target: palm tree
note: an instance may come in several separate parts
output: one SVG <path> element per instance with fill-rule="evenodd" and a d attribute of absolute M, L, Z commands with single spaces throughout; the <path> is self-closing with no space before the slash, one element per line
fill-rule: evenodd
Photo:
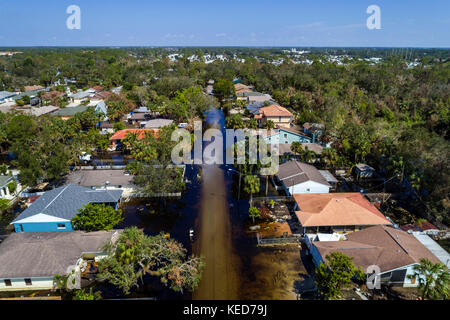
<path fill-rule="evenodd" d="M 414 278 L 418 278 L 419 282 L 419 289 L 422 293 L 422 299 L 428 298 L 429 299 L 450 299 L 450 273 L 446 267 L 443 263 L 434 263 L 427 259 L 422 258 L 419 265 L 415 265 L 413 268 L 415 274 L 407 276 L 411 279 Z"/>
<path fill-rule="evenodd" d="M 325 168 L 328 169 L 328 165 L 330 165 L 332 167 L 334 167 L 338 161 L 338 157 L 339 157 L 336 150 L 331 148 L 327 148 L 322 151 L 322 158 L 325 164 Z"/>
<path fill-rule="evenodd" d="M 273 121 L 271 120 L 267 120 L 264 125 L 265 128 L 269 130 L 271 130 L 275 128 L 275 125 Z"/>
<path fill-rule="evenodd" d="M 291 144 L 291 151 L 294 152 L 296 158 L 297 158 L 297 154 L 301 154 L 303 150 L 302 144 L 300 142 L 296 141 Z"/>
<path fill-rule="evenodd" d="M 253 193 L 255 193 L 259 192 L 260 188 L 260 179 L 255 175 L 246 175 L 244 179 L 244 191 L 245 191 L 250 194 L 250 205 L 252 205 L 252 201 Z"/>

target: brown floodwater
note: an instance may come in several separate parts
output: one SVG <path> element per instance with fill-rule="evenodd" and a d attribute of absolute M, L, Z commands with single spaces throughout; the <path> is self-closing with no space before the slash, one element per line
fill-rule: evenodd
<path fill-rule="evenodd" d="M 201 256 L 205 259 L 206 265 L 202 275 L 202 279 L 199 286 L 193 295 L 194 299 L 238 299 L 238 276 L 239 260 L 233 251 L 231 225 L 223 172 L 220 168 L 214 165 L 204 165 L 202 171 L 202 178 L 203 182 L 201 196 L 201 207 L 198 219 L 198 239 L 194 249 L 196 254 Z"/>

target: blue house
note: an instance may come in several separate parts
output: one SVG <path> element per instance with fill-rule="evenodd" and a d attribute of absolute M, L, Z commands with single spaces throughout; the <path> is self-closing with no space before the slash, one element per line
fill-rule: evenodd
<path fill-rule="evenodd" d="M 300 132 L 293 130 L 285 128 L 280 127 L 278 131 L 274 131 L 269 134 L 265 137 L 266 144 L 292 144 L 293 142 L 308 143 L 313 143 L 313 138 L 306 135 Z"/>
<path fill-rule="evenodd" d="M 71 220 L 83 206 L 90 203 L 105 204 L 117 208 L 122 195 L 123 190 L 96 190 L 86 187 L 70 184 L 46 192 L 18 216 L 12 223 L 16 232 L 40 232 L 63 231 L 73 231 Z"/>

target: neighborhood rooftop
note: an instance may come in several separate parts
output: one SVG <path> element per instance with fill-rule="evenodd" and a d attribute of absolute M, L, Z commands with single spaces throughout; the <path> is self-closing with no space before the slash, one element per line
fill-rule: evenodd
<path fill-rule="evenodd" d="M 286 187 L 290 187 L 306 181 L 312 181 L 331 187 L 329 184 L 316 168 L 314 166 L 296 161 L 290 161 L 280 165 L 279 170 L 277 176 L 279 180 L 283 182 Z"/>
<path fill-rule="evenodd" d="M 101 252 L 104 245 L 115 238 L 119 230 L 107 231 L 88 232 L 79 231 L 57 232 L 43 232 L 13 233 L 6 238 L 0 245 L 0 278 L 20 278 L 43 277 L 51 277 L 57 274 L 63 275 L 67 273 L 68 267 L 73 266 L 76 264 L 82 253 Z"/>
<path fill-rule="evenodd" d="M 348 226 L 387 225 L 391 224 L 378 209 L 373 206 L 361 193 L 326 193 L 322 194 L 294 194 L 295 200 L 300 208 L 295 213 L 300 222 L 303 227 L 314 226 Z"/>
<path fill-rule="evenodd" d="M 107 184 L 111 186 L 127 186 L 131 185 L 133 180 L 133 176 L 129 174 L 126 174 L 124 170 L 108 170 L 99 169 L 95 170 L 79 170 L 73 171 L 67 176 L 66 183 L 89 187 L 104 186 Z"/>
<path fill-rule="evenodd" d="M 29 218 L 39 214 L 67 220 L 71 220 L 78 212 L 78 209 L 89 203 L 117 203 L 120 199 L 122 194 L 122 190 L 93 190 L 90 188 L 69 184 L 46 192 L 35 202 L 18 216 L 12 223 L 31 222 Z"/>
<path fill-rule="evenodd" d="M 353 258 L 354 265 L 362 267 L 365 270 L 368 266 L 373 265 L 379 266 L 382 272 L 413 264 L 419 263 L 421 258 L 426 258 L 435 263 L 441 262 L 435 256 L 412 235 L 400 230 L 385 226 L 375 226 L 347 235 L 348 240 L 342 241 L 324 241 L 314 242 L 315 246 L 324 258 L 332 252 L 341 252 Z"/>

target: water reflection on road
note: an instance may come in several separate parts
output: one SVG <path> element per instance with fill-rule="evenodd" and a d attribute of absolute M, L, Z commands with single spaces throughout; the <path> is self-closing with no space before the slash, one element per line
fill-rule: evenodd
<path fill-rule="evenodd" d="M 230 210 L 225 182 L 223 166 L 222 168 L 217 165 L 202 165 L 202 186 L 200 208 L 197 225 L 198 239 L 194 247 L 195 253 L 204 257 L 206 263 L 206 267 L 203 273 L 201 282 L 193 296 L 194 299 L 238 299 L 238 272 L 239 260 L 233 250 L 232 237 L 232 225 L 230 219 Z M 224 129 L 224 118 L 222 112 L 218 110 L 211 110 L 207 115 L 206 122 L 209 127 Z"/>

